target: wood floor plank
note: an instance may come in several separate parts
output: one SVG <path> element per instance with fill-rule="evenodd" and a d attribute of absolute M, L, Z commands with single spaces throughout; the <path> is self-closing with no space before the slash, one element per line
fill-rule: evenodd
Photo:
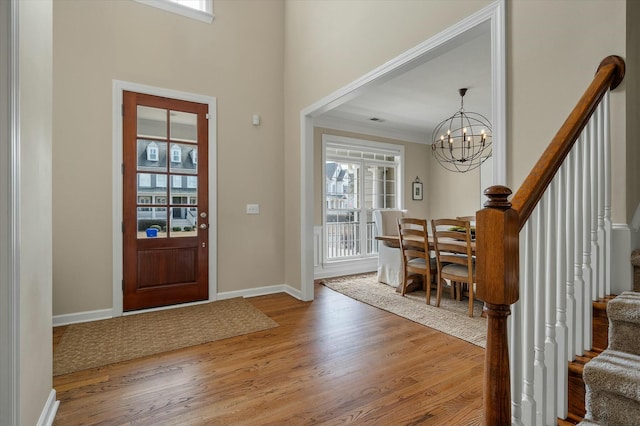
<path fill-rule="evenodd" d="M 322 424 L 441 425 L 479 425 L 482 413 L 482 388 L 484 349 L 346 297 L 317 284 L 314 302 L 302 302 L 284 294 L 263 296 L 247 299 L 280 325 L 276 328 L 117 364 L 55 377 L 54 387 L 61 402 L 55 421 L 55 426 L 100 424 L 109 425 L 313 425 Z M 58 342 L 63 330 L 58 330 L 54 343 Z"/>

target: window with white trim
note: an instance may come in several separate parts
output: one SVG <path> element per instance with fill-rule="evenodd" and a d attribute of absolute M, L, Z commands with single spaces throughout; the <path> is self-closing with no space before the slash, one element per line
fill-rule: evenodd
<path fill-rule="evenodd" d="M 169 160 L 173 163 L 180 163 L 181 161 L 181 153 L 182 153 L 181 149 L 179 145 L 172 145 L 171 147 L 170 154 L 171 160 Z"/>
<path fill-rule="evenodd" d="M 139 175 L 138 173 L 139 181 L 139 187 L 143 187 L 147 188 L 151 187 L 151 174 L 144 173 L 140 173 Z"/>
<path fill-rule="evenodd" d="M 162 188 L 166 188 L 167 184 L 167 175 L 162 174 L 158 174 L 157 176 L 156 174 L 156 187 Z"/>
<path fill-rule="evenodd" d="M 195 176 L 187 176 L 187 188 L 191 188 L 192 189 L 197 188 L 197 177 Z"/>
<path fill-rule="evenodd" d="M 325 201 L 323 211 L 324 245 L 324 262 L 377 256 L 377 245 L 373 220 L 373 210 L 385 208 L 401 208 L 402 178 L 402 163 L 403 149 L 401 145 L 386 144 L 323 134 L 324 170 L 324 181 L 323 196 Z"/>
<path fill-rule="evenodd" d="M 136 2 L 161 9 L 170 12 L 201 21 L 201 22 L 210 23 L 214 20 L 213 7 L 213 0 L 135 0 Z"/>
<path fill-rule="evenodd" d="M 149 161 L 158 161 L 158 156 L 159 158 L 158 151 L 158 145 L 154 142 L 152 142 L 147 145 L 146 149 L 147 159 Z"/>

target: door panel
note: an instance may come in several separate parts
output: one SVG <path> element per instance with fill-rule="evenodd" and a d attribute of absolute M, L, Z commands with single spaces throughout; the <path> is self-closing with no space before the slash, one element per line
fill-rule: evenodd
<path fill-rule="evenodd" d="M 123 96 L 123 271 L 123 310 L 128 311 L 208 299 L 208 140 L 207 105 L 124 91 Z"/>

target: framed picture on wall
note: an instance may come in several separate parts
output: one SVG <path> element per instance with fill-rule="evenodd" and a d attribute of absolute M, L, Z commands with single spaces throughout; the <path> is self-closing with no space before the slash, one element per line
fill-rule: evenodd
<path fill-rule="evenodd" d="M 423 200 L 423 184 L 419 181 L 417 180 L 412 183 L 412 200 Z"/>

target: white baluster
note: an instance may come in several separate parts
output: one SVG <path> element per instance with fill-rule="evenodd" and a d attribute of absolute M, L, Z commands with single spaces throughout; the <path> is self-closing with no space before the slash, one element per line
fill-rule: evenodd
<path fill-rule="evenodd" d="M 545 239 L 544 212 L 545 199 L 542 198 L 533 213 L 535 231 L 533 235 L 535 240 L 534 271 L 534 295 L 535 299 L 534 306 L 534 375 L 535 399 L 537 404 L 536 419 L 536 424 L 543 425 L 545 420 L 547 383 L 546 378 L 545 353 L 545 293 L 546 287 L 544 282 L 546 275 Z"/>
<path fill-rule="evenodd" d="M 591 350 L 592 346 L 592 280 L 591 257 L 591 196 L 590 173 L 590 150 L 588 145 L 591 138 L 591 131 L 593 127 L 593 120 L 591 120 L 584 129 L 579 141 L 581 145 L 582 157 L 582 175 L 583 195 L 582 212 L 583 222 L 580 231 L 582 235 L 582 275 L 584 283 L 582 304 L 584 308 L 583 314 L 584 334 L 583 349 L 586 351 Z"/>
<path fill-rule="evenodd" d="M 507 325 L 508 329 L 509 343 L 510 373 L 511 398 L 512 414 L 512 425 L 523 426 L 522 419 L 522 409 L 523 359 L 522 336 L 523 332 L 522 325 L 522 311 L 521 307 L 522 301 L 520 300 L 511 306 L 511 314 L 508 318 Z M 524 237 L 520 241 L 520 252 L 524 251 Z M 520 270 L 524 269 L 524 260 L 521 256 L 520 261 Z"/>
<path fill-rule="evenodd" d="M 545 309 L 545 329 L 544 360 L 546 368 L 546 401 L 545 424 L 555 424 L 557 420 L 557 389 L 555 385 L 558 367 L 557 356 L 556 327 L 556 272 L 556 261 L 557 257 L 556 248 L 557 235 L 556 230 L 556 189 L 558 184 L 557 179 L 554 179 L 544 195 L 544 217 L 546 232 L 544 253 L 546 266 L 544 280 L 545 290 L 544 295 L 546 300 L 543 305 Z"/>
<path fill-rule="evenodd" d="M 523 376 L 522 407 L 522 422 L 526 425 L 535 425 L 536 402 L 534 395 L 534 332 L 531 326 L 523 327 L 522 329 L 523 341 L 522 349 L 523 353 Z M 534 251 L 533 246 L 533 221 L 530 217 L 520 234 L 524 234 L 525 244 L 524 250 L 521 257 L 525 260 L 523 269 L 521 269 L 520 301 L 522 309 L 522 320 L 523 324 L 532 324 L 534 317 L 534 302 L 533 255 Z"/>
<path fill-rule="evenodd" d="M 573 220 L 575 211 L 574 208 L 574 199 L 571 195 L 574 189 L 573 183 L 574 181 L 574 169 L 573 152 L 570 152 L 564 164 L 566 168 L 566 198 L 567 202 L 566 209 L 566 256 L 565 263 L 567 267 L 566 292 L 566 301 L 567 325 L 569 334 L 567 339 L 568 361 L 574 360 L 575 348 L 576 320 L 575 308 L 576 303 L 574 293 L 575 269 L 573 266 L 575 249 Z"/>
<path fill-rule="evenodd" d="M 566 275 L 567 277 L 566 248 L 566 240 L 564 237 L 567 228 L 566 219 L 566 196 L 567 192 L 566 185 L 566 173 L 564 164 L 560 169 L 556 178 L 558 181 L 556 223 L 557 221 L 557 237 L 556 241 L 557 247 L 556 294 L 557 311 L 556 322 L 557 360 L 558 365 L 557 380 L 557 403 L 558 417 L 563 419 L 567 417 L 568 413 L 568 368 L 562 368 L 568 359 L 567 346 L 568 333 L 567 326 Z"/>
<path fill-rule="evenodd" d="M 604 131 L 603 139 L 604 151 L 604 215 L 605 237 L 605 262 L 604 260 L 605 295 L 611 294 L 611 246 L 612 232 L 611 209 L 611 151 L 609 107 L 609 91 L 607 91 L 600 106 Z"/>
<path fill-rule="evenodd" d="M 605 156 L 605 125 L 606 121 L 598 120 L 600 124 L 599 129 L 599 133 L 597 142 L 598 148 L 598 159 L 597 163 L 598 169 L 598 186 L 597 191 L 598 195 L 597 214 L 598 227 L 597 231 L 598 243 L 601 251 L 601 255 L 599 259 L 598 272 L 598 277 L 599 285 L 605 288 L 601 293 L 607 292 L 605 275 L 606 271 L 606 254 L 608 249 L 606 244 L 605 235 L 605 225 L 604 214 L 606 177 L 605 164 L 606 163 Z"/>
<path fill-rule="evenodd" d="M 602 121 L 599 119 L 592 120 L 595 128 L 589 138 L 590 154 L 591 186 L 591 204 L 590 211 L 591 219 L 590 223 L 591 229 L 590 237 L 591 241 L 591 254 L 592 276 L 593 298 L 604 297 L 604 284 L 601 280 L 600 270 L 600 259 L 602 255 L 602 249 L 599 244 L 598 237 L 598 201 L 599 176 L 598 169 L 599 165 L 598 150 L 598 139 L 601 132 Z"/>
<path fill-rule="evenodd" d="M 584 339 L 584 281 L 582 275 L 582 240 L 583 236 L 582 225 L 582 214 L 573 214 L 574 239 L 574 262 L 575 276 L 574 285 L 576 333 L 575 336 L 575 355 L 583 355 Z M 574 153 L 573 158 L 575 168 L 574 172 L 575 176 L 573 193 L 575 197 L 574 204 L 577 212 L 582 206 L 582 152 L 580 144 L 576 144 L 573 149 Z"/>

